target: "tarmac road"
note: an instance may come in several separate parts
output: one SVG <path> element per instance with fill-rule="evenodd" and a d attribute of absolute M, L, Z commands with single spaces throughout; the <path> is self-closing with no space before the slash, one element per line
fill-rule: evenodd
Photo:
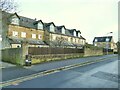
<path fill-rule="evenodd" d="M 51 74 L 46 75 L 39 77 L 37 77 L 33 79 L 25 81 L 20 83 L 12 84 L 4 88 L 118 88 L 118 57 L 114 55 L 110 55 L 106 56 L 92 57 L 83 58 L 79 60 L 79 59 L 64 61 L 56 62 L 47 63 L 35 66 L 32 67 L 27 69 L 26 73 L 30 70 L 32 72 L 38 72 L 45 69 L 45 67 L 42 67 L 42 69 L 37 69 L 41 67 L 41 66 L 48 65 L 50 66 L 46 66 L 46 70 L 48 67 L 54 68 L 50 65 L 54 65 L 51 63 L 55 63 L 56 67 L 59 65 L 61 67 L 60 65 L 64 65 L 59 63 L 62 63 L 64 63 L 63 62 L 67 65 L 68 63 L 65 63 L 69 61 L 73 64 L 73 61 L 77 63 L 78 62 L 88 60 L 93 60 L 101 58 L 108 58 L 108 60 L 103 61 L 95 63 L 88 65 L 83 66 L 74 68 L 67 70 L 65 70 Z M 111 58 L 110 58 L 111 56 L 115 56 Z"/>
<path fill-rule="evenodd" d="M 43 71 L 52 69 L 61 67 L 70 65 L 84 62 L 92 60 L 96 60 L 98 59 L 105 58 L 109 57 L 108 58 L 116 56 L 117 57 L 116 55 L 105 55 L 103 56 L 88 57 L 84 58 L 71 59 L 59 61 L 54 61 L 40 64 L 31 66 L 29 67 L 22 67 L 9 65 L 9 66 L 8 68 L 7 64 L 3 64 L 5 65 L 2 67 L 7 67 L 2 69 L 2 75 L 1 73 L 2 77 L 2 81 L 6 81 L 17 78 L 30 75 L 33 74 L 38 73 Z"/>

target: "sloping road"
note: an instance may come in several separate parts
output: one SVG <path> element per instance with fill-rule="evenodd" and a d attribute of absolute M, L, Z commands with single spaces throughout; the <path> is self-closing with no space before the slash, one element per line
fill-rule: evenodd
<path fill-rule="evenodd" d="M 61 67 L 70 65 L 74 64 L 81 63 L 88 61 L 97 60 L 106 58 L 110 58 L 117 57 L 117 55 L 103 55 L 105 56 L 90 57 L 83 58 L 73 59 L 58 61 L 49 62 L 36 65 L 35 65 L 28 67 L 21 67 L 15 66 L 4 68 L 2 70 L 2 80 L 3 82 L 6 81 L 21 77 L 26 76 L 37 73 L 52 69 Z"/>
<path fill-rule="evenodd" d="M 107 57 L 108 59 L 109 60 L 102 61 L 80 67 L 73 68 L 68 70 L 64 70 L 54 73 L 42 76 L 43 77 L 37 77 L 33 79 L 19 83 L 15 84 L 5 87 L 6 88 L 118 88 L 118 59 L 117 55 L 116 57 L 107 56 L 102 56 L 103 59 L 103 57 Z M 96 59 L 102 58 L 101 57 L 90 57 L 86 58 L 83 58 L 83 60 L 89 59 L 90 60 L 89 58 L 93 59 L 93 60 Z M 36 68 L 29 68 L 29 70 L 33 70 Z"/>

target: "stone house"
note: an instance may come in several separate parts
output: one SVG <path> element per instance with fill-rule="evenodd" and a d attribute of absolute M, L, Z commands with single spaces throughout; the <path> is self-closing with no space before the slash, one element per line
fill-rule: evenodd
<path fill-rule="evenodd" d="M 79 31 L 74 30 L 76 31 L 74 32 L 69 32 L 73 30 L 67 29 L 66 28 L 64 25 L 60 26 L 57 26 L 52 22 L 48 23 L 45 23 L 45 28 L 43 29 L 48 30 L 50 38 L 49 37 L 49 42 L 50 46 L 63 47 L 72 48 L 79 47 L 83 47 L 84 44 L 86 44 L 80 41 L 84 41 L 85 43 L 85 39 L 80 35 L 82 33 Z"/>
<path fill-rule="evenodd" d="M 113 50 L 117 47 L 116 44 L 113 39 L 113 36 L 104 36 L 102 37 L 95 37 L 93 41 L 93 45 L 96 46 L 101 47 L 105 49 L 112 49 Z"/>
<path fill-rule="evenodd" d="M 14 48 L 21 47 L 21 44 L 24 43 L 28 43 L 29 45 L 29 47 L 46 47 L 50 46 L 63 47 L 73 47 L 71 48 L 79 47 L 83 47 L 85 43 L 85 38 L 82 37 L 80 31 L 75 29 L 66 29 L 64 25 L 62 26 L 56 26 L 53 22 L 47 23 L 43 23 L 43 21 L 42 20 L 38 20 L 25 17 L 21 16 L 20 16 L 16 13 L 12 13 L 2 12 L 2 42 L 1 40 L 2 45 L 2 49 L 7 48 Z"/>
<path fill-rule="evenodd" d="M 3 37 L 2 44 L 2 48 L 12 48 L 21 47 L 21 43 L 24 42 L 30 43 L 29 44 L 29 46 L 37 47 L 41 45 L 45 45 L 45 43 L 43 41 L 44 32 L 43 27 L 43 22 L 41 20 L 37 21 L 33 19 L 27 18 L 22 16 L 18 16 L 17 13 L 12 14 L 4 12 L 3 13 L 2 19 L 3 17 L 2 25 L 3 23 L 2 28 L 2 39 Z"/>

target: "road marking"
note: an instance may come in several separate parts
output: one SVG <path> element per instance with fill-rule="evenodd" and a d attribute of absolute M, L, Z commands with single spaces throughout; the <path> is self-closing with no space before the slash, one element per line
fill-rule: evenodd
<path fill-rule="evenodd" d="M 45 71 L 34 74 L 27 76 L 22 77 L 15 79 L 14 79 L 0 83 L 0 87 L 4 87 L 12 85 L 17 85 L 22 82 L 34 79 L 38 77 L 40 77 L 51 74 L 56 73 L 62 71 L 68 70 L 74 68 L 83 66 L 95 63 L 107 60 L 109 60 L 109 58 L 99 58 L 101 59 L 87 61 L 85 62 L 80 63 L 76 64 L 74 64 L 62 67 L 58 68 Z M 111 56 L 113 57 L 109 57 L 112 58 L 117 56 Z"/>

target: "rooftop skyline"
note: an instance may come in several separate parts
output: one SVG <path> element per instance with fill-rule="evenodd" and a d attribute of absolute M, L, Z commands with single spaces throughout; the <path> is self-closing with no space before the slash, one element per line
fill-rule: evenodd
<path fill-rule="evenodd" d="M 102 36 L 106 36 L 108 32 L 113 32 L 112 34 L 108 34 L 110 37 L 111 35 L 114 37 L 114 41 L 117 42 L 118 40 L 118 0 L 90 0 L 92 1 L 84 0 L 29 0 L 29 2 L 25 0 L 17 0 L 19 4 L 19 10 L 18 15 L 24 16 L 27 17 L 34 19 L 40 20 L 40 19 L 44 22 L 48 23 L 49 22 L 54 22 L 56 26 L 66 25 L 65 26 L 66 28 L 71 29 L 76 29 L 81 31 L 83 37 L 86 38 L 87 42 L 92 44 L 94 37 Z"/>

